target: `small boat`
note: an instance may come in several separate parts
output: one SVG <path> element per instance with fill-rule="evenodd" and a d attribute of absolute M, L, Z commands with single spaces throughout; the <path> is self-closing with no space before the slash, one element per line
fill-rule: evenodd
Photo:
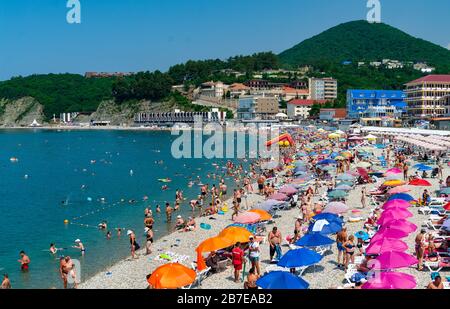
<path fill-rule="evenodd" d="M 10 160 L 11 162 L 15 163 L 19 161 L 18 158 L 14 157 L 11 157 Z"/>
<path fill-rule="evenodd" d="M 169 178 L 165 178 L 163 179 L 158 179 L 159 182 L 167 183 L 171 182 L 171 179 Z"/>

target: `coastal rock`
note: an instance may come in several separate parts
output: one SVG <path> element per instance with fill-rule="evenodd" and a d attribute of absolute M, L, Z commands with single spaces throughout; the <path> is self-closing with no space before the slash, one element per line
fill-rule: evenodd
<path fill-rule="evenodd" d="M 43 106 L 35 99 L 31 97 L 26 97 L 16 100 L 12 100 L 0 99 L 0 126 L 12 127 L 23 126 L 28 126 L 35 120 L 39 123 L 43 124 L 45 117 L 43 111 Z"/>

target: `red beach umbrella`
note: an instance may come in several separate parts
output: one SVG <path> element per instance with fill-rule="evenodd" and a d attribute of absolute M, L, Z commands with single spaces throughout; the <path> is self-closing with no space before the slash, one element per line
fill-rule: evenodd
<path fill-rule="evenodd" d="M 414 186 L 432 186 L 432 184 L 426 180 L 424 179 L 415 179 L 411 181 L 410 180 L 409 185 Z"/>

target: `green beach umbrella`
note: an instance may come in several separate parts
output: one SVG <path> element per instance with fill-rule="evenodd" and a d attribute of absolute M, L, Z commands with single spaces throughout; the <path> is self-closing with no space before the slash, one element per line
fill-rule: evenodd
<path fill-rule="evenodd" d="M 332 191 L 327 195 L 331 198 L 343 198 L 347 196 L 348 194 L 348 193 L 342 190 L 335 190 L 333 191 Z"/>

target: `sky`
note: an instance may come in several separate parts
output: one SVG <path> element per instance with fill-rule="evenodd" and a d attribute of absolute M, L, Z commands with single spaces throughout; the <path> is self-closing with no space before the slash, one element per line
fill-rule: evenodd
<path fill-rule="evenodd" d="M 83 74 L 87 71 L 102 71 L 109 72 L 120 71 L 131 72 L 157 69 L 165 71 L 172 65 L 191 59 L 225 58 L 240 54 L 244 55 L 264 51 L 280 52 L 306 39 L 340 23 L 367 18 L 367 0 L 166 0 L 79 0 L 81 7 L 81 24 L 68 24 L 66 17 L 69 10 L 66 6 L 68 0 L 0 0 L 0 81 L 21 75 L 70 72 Z M 450 0 L 381 0 L 381 20 L 414 36 L 431 41 L 450 49 Z"/>

